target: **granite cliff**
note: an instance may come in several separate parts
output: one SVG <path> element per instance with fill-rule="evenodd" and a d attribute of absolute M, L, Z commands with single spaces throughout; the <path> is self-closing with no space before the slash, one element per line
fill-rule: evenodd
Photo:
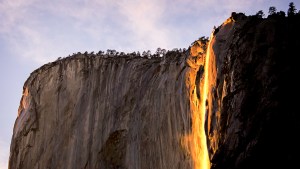
<path fill-rule="evenodd" d="M 194 70 L 185 63 L 189 53 L 177 53 L 173 52 L 175 56 L 170 52 L 165 59 L 161 58 L 118 57 L 87 55 L 78 55 L 63 59 L 46 65 L 32 73 L 24 86 L 24 91 L 19 110 L 19 115 L 15 123 L 13 139 L 11 147 L 10 168 L 112 168 L 191 168 L 191 160 L 181 145 L 181 138 L 191 130 L 191 120 L 189 106 L 190 102 L 189 95 L 187 73 Z"/>
<path fill-rule="evenodd" d="M 34 71 L 24 84 L 23 93 L 13 133 L 9 163 L 9 169 L 24 169 L 57 168 L 72 169 L 91 168 L 112 169 L 121 168 L 136 169 L 192 169 L 222 169 L 268 168 L 273 167 L 291 168 L 297 163 L 299 149 L 297 145 L 300 140 L 295 136 L 300 130 L 298 122 L 297 100 L 290 96 L 299 94 L 295 80 L 297 64 L 296 60 L 299 55 L 300 41 L 300 15 L 291 17 L 274 16 L 265 19 L 233 13 L 231 17 L 214 30 L 209 40 L 199 39 L 192 44 L 187 51 L 169 51 L 162 57 L 147 58 L 129 54 L 116 57 L 106 54 L 78 54 L 49 63 Z"/>
<path fill-rule="evenodd" d="M 206 126 L 208 138 L 209 153 L 213 169 L 238 169 L 269 168 L 293 168 L 297 166 L 297 160 L 299 157 L 299 146 L 297 146 L 300 140 L 294 135 L 300 130 L 297 102 L 293 96 L 299 94 L 299 89 L 294 79 L 297 77 L 297 69 L 300 44 L 300 16 L 288 17 L 273 15 L 265 19 L 258 18 L 254 16 L 246 17 L 241 14 L 234 14 L 229 19 L 220 26 L 211 40 L 210 51 L 211 58 L 215 59 L 214 64 L 210 64 L 209 89 L 208 101 Z"/>

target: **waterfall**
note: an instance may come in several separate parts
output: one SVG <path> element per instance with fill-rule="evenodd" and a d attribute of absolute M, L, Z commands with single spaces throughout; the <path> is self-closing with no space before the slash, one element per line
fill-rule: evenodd
<path fill-rule="evenodd" d="M 213 57 L 210 57 L 212 53 L 211 41 L 213 38 L 213 34 L 209 41 L 207 49 L 206 54 L 198 54 L 204 51 L 202 41 L 192 47 L 191 52 L 191 58 L 197 58 L 196 61 L 189 60 L 188 63 L 192 68 L 187 74 L 189 86 L 190 100 L 190 107 L 192 115 L 192 130 L 190 134 L 184 137 L 184 146 L 187 147 L 188 151 L 192 157 L 194 169 L 210 169 L 210 164 L 207 147 L 207 139 L 205 131 L 205 118 L 207 109 L 206 105 L 207 99 L 209 95 L 210 85 L 210 81 L 214 79 L 210 77 L 215 73 L 213 66 L 215 62 Z M 204 66 L 204 72 L 200 80 L 200 84 L 196 82 L 196 77 L 199 70 L 201 66 Z M 200 99 L 197 95 L 197 90 L 200 90 Z"/>

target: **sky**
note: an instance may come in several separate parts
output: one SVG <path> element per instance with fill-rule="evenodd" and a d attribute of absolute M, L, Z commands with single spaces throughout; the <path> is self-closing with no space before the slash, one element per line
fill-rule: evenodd
<path fill-rule="evenodd" d="M 231 12 L 241 12 L 247 15 L 255 15 L 257 11 L 262 10 L 267 15 L 270 6 L 275 6 L 278 10 L 287 11 L 289 2 L 294 2 L 297 12 L 300 7 L 300 0 L 289 1 L 285 0 L 50 0 L 0 0 L 0 114 L 0 169 L 7 169 L 9 154 L 14 122 L 15 122 L 25 80 L 29 77 L 30 73 L 44 64 L 54 61 L 59 57 L 65 57 L 74 53 L 88 51 L 88 52 L 111 49 L 124 52 L 143 51 L 150 50 L 154 52 L 158 47 L 170 50 L 174 48 L 188 48 L 193 41 L 203 36 L 209 37 L 214 26 L 219 26 L 230 16 Z"/>

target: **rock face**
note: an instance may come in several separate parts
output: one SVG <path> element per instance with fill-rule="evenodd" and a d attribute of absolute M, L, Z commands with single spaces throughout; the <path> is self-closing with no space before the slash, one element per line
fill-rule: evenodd
<path fill-rule="evenodd" d="M 87 169 L 99 168 L 104 169 L 187 169 L 203 167 L 201 159 L 205 157 L 206 148 L 201 140 L 205 139 L 203 126 L 205 127 L 208 152 L 212 169 L 225 169 L 282 168 L 293 168 L 299 158 L 299 140 L 296 136 L 300 129 L 297 105 L 298 88 L 295 81 L 300 45 L 300 15 L 290 17 L 274 16 L 264 19 L 232 13 L 234 14 L 213 32 L 206 50 L 206 43 L 198 40 L 185 52 L 168 52 L 165 57 L 148 58 L 124 56 L 118 58 L 81 54 L 70 57 L 45 65 L 33 72 L 24 85 L 24 90 L 19 109 L 19 114 L 16 120 L 11 145 L 9 169 L 38 169 L 42 168 Z M 205 106 L 203 112 L 201 106 Z"/>
<path fill-rule="evenodd" d="M 237 169 L 270 168 L 293 168 L 298 165 L 299 153 L 299 139 L 294 135 L 299 132 L 299 112 L 296 99 L 292 96 L 300 92 L 294 79 L 297 77 L 297 57 L 300 56 L 299 52 L 300 46 L 300 16 L 290 17 L 271 16 L 267 19 L 261 19 L 254 17 L 246 17 L 241 14 L 235 14 L 220 26 L 211 41 L 210 47 L 211 57 L 215 59 L 215 64 L 211 64 L 210 87 L 210 93 L 208 101 L 208 116 L 206 126 L 208 134 L 209 149 L 212 165 L 211 169 Z"/>
<path fill-rule="evenodd" d="M 162 168 L 192 168 L 193 162 L 181 142 L 183 137 L 191 132 L 191 123 L 189 89 L 189 83 L 187 75 L 193 69 L 187 65 L 186 61 L 189 56 L 188 51 L 182 53 L 176 52 L 169 52 L 165 58 L 132 58 L 128 57 L 108 58 L 93 55 L 89 56 L 80 55 L 64 59 L 43 67 L 33 72 L 24 85 L 24 92 L 19 110 L 19 115 L 15 123 L 11 147 L 10 164 L 10 169 L 23 168 L 39 169 L 44 168 L 62 168 L 66 169 L 99 168 L 107 169 L 124 168 L 141 168 L 145 169 Z"/>

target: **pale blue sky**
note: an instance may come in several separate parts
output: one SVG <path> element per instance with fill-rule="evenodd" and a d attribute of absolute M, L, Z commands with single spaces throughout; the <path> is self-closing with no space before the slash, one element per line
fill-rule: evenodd
<path fill-rule="evenodd" d="M 300 8 L 300 0 L 289 1 L 283 0 L 50 0 L 0 0 L 0 94 L 0 169 L 6 169 L 9 156 L 9 148 L 13 130 L 13 126 L 22 94 L 22 88 L 25 81 L 33 70 L 59 57 L 64 57 L 74 53 L 88 51 L 96 51 L 110 49 L 127 52 L 149 50 L 154 51 L 158 47 L 167 49 L 180 48 L 187 48 L 195 40 L 202 36 L 209 36 L 214 26 L 218 26 L 229 17 L 232 11 L 245 13 L 247 15 L 253 15 L 259 10 L 263 10 L 266 15 L 270 6 L 275 6 L 279 10 L 287 11 L 289 2 L 294 2 L 297 9 Z"/>

